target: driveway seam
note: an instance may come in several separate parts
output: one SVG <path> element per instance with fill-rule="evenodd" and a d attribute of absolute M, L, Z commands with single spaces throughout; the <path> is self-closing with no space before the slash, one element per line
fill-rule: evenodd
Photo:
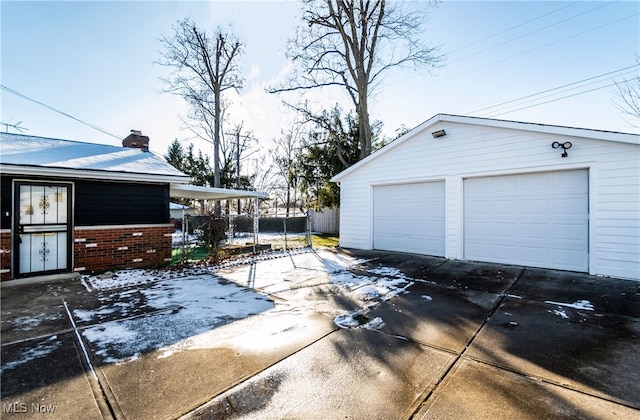
<path fill-rule="evenodd" d="M 622 400 L 613 398 L 608 398 L 600 395 L 576 388 L 570 384 L 556 381 L 539 376 L 527 373 L 505 366 L 489 362 L 473 356 L 463 355 L 464 359 L 472 361 L 499 369 L 507 371 L 519 376 L 566 389 L 588 396 L 593 397 L 605 401 L 625 406 L 634 409 L 640 409 L 640 408 Z"/>
<path fill-rule="evenodd" d="M 119 418 L 115 414 L 114 408 L 106 395 L 104 387 L 99 378 L 96 371 L 93 366 L 90 359 L 89 352 L 82 340 L 78 328 L 77 328 L 70 311 L 65 300 L 61 299 L 65 308 L 69 323 L 70 323 L 75 334 L 75 336 L 84 356 L 85 363 L 81 363 L 83 358 L 80 355 L 81 364 L 84 368 L 88 367 L 94 380 L 93 383 L 89 377 L 88 381 L 96 402 L 96 403 L 103 412 L 106 404 L 106 408 L 113 419 Z M 97 390 L 95 386 L 95 385 L 97 385 Z"/>
<path fill-rule="evenodd" d="M 177 419 L 182 420 L 192 419 L 192 417 L 197 411 L 205 409 L 217 398 L 231 391 L 235 388 L 257 376 L 306 349 L 335 333 L 342 329 L 336 326 L 330 331 L 298 349 L 295 351 L 288 354 L 284 357 L 265 367 L 255 372 L 248 374 L 226 388 L 211 396 L 206 397 L 206 401 L 187 410 L 182 414 L 177 417 Z"/>
<path fill-rule="evenodd" d="M 517 282 L 527 269 L 523 268 L 513 282 L 504 290 L 499 294 L 499 298 L 494 306 L 490 311 L 488 315 L 483 322 L 470 338 L 467 342 L 462 350 L 455 358 L 439 379 L 424 395 L 419 397 L 422 401 L 418 404 L 416 406 L 415 410 L 408 415 L 407 418 L 412 418 L 417 414 L 427 401 L 446 379 L 451 372 L 463 357 L 466 357 L 465 354 L 478 335 L 498 309 L 504 300 L 508 296 L 511 289 Z"/>

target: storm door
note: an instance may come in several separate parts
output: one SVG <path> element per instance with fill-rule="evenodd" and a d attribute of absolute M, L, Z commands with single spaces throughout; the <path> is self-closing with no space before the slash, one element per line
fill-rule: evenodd
<path fill-rule="evenodd" d="M 16 265 L 17 271 L 14 275 L 19 276 L 70 271 L 71 263 L 71 184 L 53 184 L 16 182 L 15 201 L 17 207 L 14 213 L 16 217 L 15 223 L 17 235 L 14 239 L 14 249 L 18 250 Z"/>

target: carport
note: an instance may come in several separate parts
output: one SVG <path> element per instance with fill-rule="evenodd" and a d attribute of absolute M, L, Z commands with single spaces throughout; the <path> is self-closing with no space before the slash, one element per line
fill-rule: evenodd
<path fill-rule="evenodd" d="M 171 184 L 170 189 L 170 198 L 181 198 L 197 200 L 209 200 L 218 201 L 248 199 L 254 199 L 254 224 L 253 228 L 254 232 L 254 247 L 258 240 L 259 205 L 259 199 L 268 199 L 268 194 L 264 192 L 241 190 L 221 188 L 200 186 L 180 184 Z"/>

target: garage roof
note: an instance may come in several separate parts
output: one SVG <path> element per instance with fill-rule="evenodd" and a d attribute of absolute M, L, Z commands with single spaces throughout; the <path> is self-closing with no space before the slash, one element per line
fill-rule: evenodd
<path fill-rule="evenodd" d="M 491 127 L 514 129 L 525 131 L 531 131 L 548 134 L 562 136 L 580 137 L 599 140 L 619 142 L 640 145 L 640 136 L 636 134 L 581 128 L 513 121 L 445 114 L 437 114 L 383 148 L 345 170 L 334 176 L 330 181 L 339 183 L 341 179 L 384 154 L 438 123 L 445 122 L 458 123 Z"/>

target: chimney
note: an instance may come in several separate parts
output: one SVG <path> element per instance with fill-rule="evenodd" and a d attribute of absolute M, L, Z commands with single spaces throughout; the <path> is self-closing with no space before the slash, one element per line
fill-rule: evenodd
<path fill-rule="evenodd" d="M 145 151 L 149 151 L 149 137 L 142 135 L 141 131 L 137 130 L 131 130 L 131 132 L 122 142 L 123 147 L 143 149 L 141 150 Z"/>

